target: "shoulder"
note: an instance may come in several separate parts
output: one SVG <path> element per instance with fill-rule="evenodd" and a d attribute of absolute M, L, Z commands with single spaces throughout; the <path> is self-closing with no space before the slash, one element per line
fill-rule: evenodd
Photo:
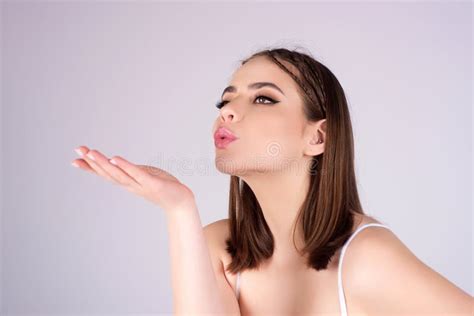
<path fill-rule="evenodd" d="M 364 309 L 368 313 L 380 314 L 397 312 L 401 313 L 426 312 L 441 313 L 470 312 L 473 302 L 470 296 L 420 260 L 397 236 L 391 229 L 377 226 L 371 226 L 360 230 L 347 247 L 342 270 L 345 291 L 350 293 Z"/>
<path fill-rule="evenodd" d="M 228 233 L 228 221 L 229 221 L 226 217 L 225 219 L 221 219 L 210 223 L 204 226 L 203 229 L 206 235 L 213 236 L 217 234 L 221 234 L 219 235 L 226 234 L 227 231 Z"/>
<path fill-rule="evenodd" d="M 215 254 L 222 262 L 222 258 L 225 254 L 226 245 L 225 241 L 228 237 L 229 233 L 228 225 L 229 219 L 221 219 L 208 224 L 203 227 L 204 234 L 211 252 Z"/>

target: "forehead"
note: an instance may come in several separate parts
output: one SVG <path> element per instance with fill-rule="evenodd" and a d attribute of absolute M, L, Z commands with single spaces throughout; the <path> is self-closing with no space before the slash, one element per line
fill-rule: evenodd
<path fill-rule="evenodd" d="M 239 89 L 245 89 L 248 84 L 255 82 L 272 82 L 279 86 L 284 92 L 286 96 L 294 96 L 298 94 L 297 89 L 297 84 L 289 74 L 267 57 L 263 56 L 258 56 L 248 61 L 234 72 L 231 78 L 230 85 L 236 86 Z M 293 73 L 297 74 L 296 68 L 288 62 L 279 59 L 280 62 Z"/>

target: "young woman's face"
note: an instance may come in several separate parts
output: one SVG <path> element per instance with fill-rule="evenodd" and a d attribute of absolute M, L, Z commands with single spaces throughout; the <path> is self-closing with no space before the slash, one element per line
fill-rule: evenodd
<path fill-rule="evenodd" d="M 297 90 L 297 84 L 288 74 L 267 58 L 260 56 L 247 62 L 235 71 L 229 85 L 236 88 L 231 91 L 225 92 L 222 97 L 223 104 L 213 126 L 213 135 L 220 126 L 224 126 L 232 132 L 238 139 L 231 142 L 224 148 L 215 147 L 216 154 L 215 159 L 216 166 L 219 171 L 233 175 L 246 175 L 260 172 L 276 172 L 302 162 L 304 144 L 303 133 L 307 122 L 303 110 L 303 102 Z M 249 85 L 260 82 L 271 83 L 275 84 L 281 91 L 270 86 L 250 87 Z M 287 67 L 294 73 L 292 65 L 280 60 Z"/>

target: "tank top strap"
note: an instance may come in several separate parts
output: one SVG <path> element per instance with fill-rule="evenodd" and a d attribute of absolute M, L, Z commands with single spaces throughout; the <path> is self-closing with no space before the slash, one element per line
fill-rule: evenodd
<path fill-rule="evenodd" d="M 236 284 L 236 294 L 237 300 L 239 299 L 240 289 L 241 275 L 240 270 L 237 275 Z"/>
<path fill-rule="evenodd" d="M 338 269 L 338 292 L 341 314 L 343 316 L 347 316 L 347 310 L 344 293 L 343 289 L 342 278 L 342 266 L 344 255 L 349 244 L 352 240 L 359 232 L 368 227 L 374 226 L 379 227 L 384 227 L 390 230 L 390 227 L 384 224 L 374 223 L 369 223 L 361 226 L 356 229 L 350 237 L 344 244 L 341 251 L 339 260 Z"/>

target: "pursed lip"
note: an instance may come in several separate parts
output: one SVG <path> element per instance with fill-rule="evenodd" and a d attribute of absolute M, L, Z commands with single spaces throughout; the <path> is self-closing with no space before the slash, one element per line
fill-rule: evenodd
<path fill-rule="evenodd" d="M 230 130 L 222 126 L 221 126 L 215 131 L 214 136 L 214 143 L 217 148 L 222 149 L 226 148 L 228 144 L 238 139 L 238 137 L 233 134 Z"/>
<path fill-rule="evenodd" d="M 233 132 L 226 128 L 221 126 L 215 131 L 214 136 L 214 140 L 219 140 L 223 139 L 234 140 L 239 138 L 233 134 Z"/>

